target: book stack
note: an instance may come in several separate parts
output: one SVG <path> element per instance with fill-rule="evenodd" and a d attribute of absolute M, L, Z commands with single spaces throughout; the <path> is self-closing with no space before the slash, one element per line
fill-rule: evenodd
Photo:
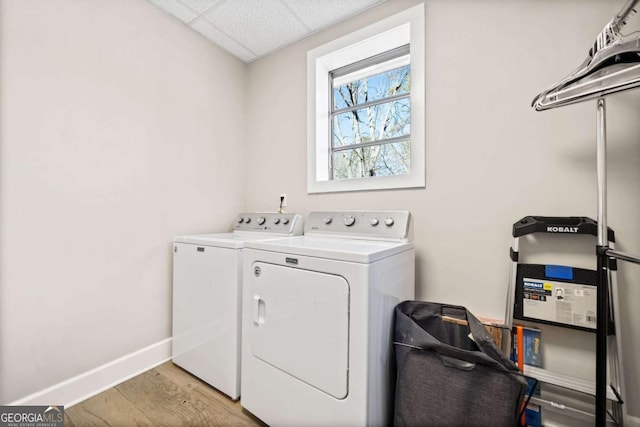
<path fill-rule="evenodd" d="M 511 358 L 520 367 L 521 371 L 525 370 L 523 364 L 538 367 L 542 367 L 542 344 L 541 333 L 540 329 L 521 326 L 514 326 L 513 343 Z M 542 427 L 542 413 L 540 405 L 530 403 L 525 410 L 525 421 L 527 426 L 532 427 Z M 535 379 L 527 378 L 528 387 L 526 396 L 530 395 L 540 397 L 540 389 Z"/>

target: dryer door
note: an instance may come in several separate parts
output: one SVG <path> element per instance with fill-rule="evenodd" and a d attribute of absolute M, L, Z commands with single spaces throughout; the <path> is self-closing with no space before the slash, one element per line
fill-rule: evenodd
<path fill-rule="evenodd" d="M 335 275 L 257 262 L 252 265 L 251 294 L 250 350 L 254 356 L 290 375 L 338 399 L 346 398 L 348 390 L 349 285 L 343 277 Z"/>

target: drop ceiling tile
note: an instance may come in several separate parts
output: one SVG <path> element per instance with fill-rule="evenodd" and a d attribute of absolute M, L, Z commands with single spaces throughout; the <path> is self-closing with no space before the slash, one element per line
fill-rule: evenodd
<path fill-rule="evenodd" d="M 387 0 L 325 0 L 321 1 L 313 0 L 283 0 L 289 7 L 301 20 L 307 27 L 314 31 L 327 27 L 365 10 Z"/>
<path fill-rule="evenodd" d="M 199 15 L 208 10 L 212 7 L 221 2 L 223 0 L 178 0 L 183 4 L 193 11 Z"/>
<path fill-rule="evenodd" d="M 210 23 L 203 19 L 200 19 L 189 26 L 220 47 L 246 62 L 250 62 L 256 58 L 256 55 L 217 29 Z"/>
<path fill-rule="evenodd" d="M 199 15 L 193 11 L 185 6 L 181 3 L 175 0 L 148 0 L 152 3 L 184 22 L 189 22 L 194 19 Z"/>
<path fill-rule="evenodd" d="M 245 61 L 249 62 L 303 38 L 311 33 L 335 24 L 386 0 L 148 0 L 152 3 L 181 20 L 216 44 Z"/>
<path fill-rule="evenodd" d="M 308 30 L 280 0 L 228 0 L 212 10 L 205 18 L 221 31 L 254 53 L 259 57 L 289 43 L 302 38 L 307 34 Z"/>

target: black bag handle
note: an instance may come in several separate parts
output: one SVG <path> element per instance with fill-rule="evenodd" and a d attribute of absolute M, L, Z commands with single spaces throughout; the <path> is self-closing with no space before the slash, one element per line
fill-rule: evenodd
<path fill-rule="evenodd" d="M 393 344 L 399 346 L 408 348 L 413 350 L 424 351 L 435 353 L 440 360 L 443 365 L 461 370 L 468 371 L 475 369 L 476 362 L 469 361 L 448 355 L 442 354 L 446 352 L 440 352 L 434 349 L 416 346 L 411 345 L 398 342 L 393 342 Z"/>
<path fill-rule="evenodd" d="M 396 325 L 405 331 L 404 338 L 396 336 L 395 344 L 408 344 L 424 350 L 432 351 L 442 356 L 448 357 L 471 363 L 478 363 L 490 366 L 500 370 L 518 372 L 518 368 L 497 349 L 489 333 L 478 319 L 465 308 L 461 306 L 414 301 L 406 301 L 396 306 Z M 445 310 L 456 311 L 463 314 L 470 330 L 471 336 L 479 351 L 466 350 L 450 345 L 439 340 L 420 326 L 425 320 L 438 323 L 442 323 L 442 316 Z"/>

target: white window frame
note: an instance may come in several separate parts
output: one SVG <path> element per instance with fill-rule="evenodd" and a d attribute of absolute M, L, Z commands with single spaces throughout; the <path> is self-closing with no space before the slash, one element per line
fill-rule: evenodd
<path fill-rule="evenodd" d="M 424 5 L 420 4 L 362 29 L 307 52 L 307 193 L 317 193 L 405 188 L 419 188 L 425 186 L 425 38 Z M 330 115 L 329 94 L 331 89 L 329 75 L 331 71 L 407 44 L 410 44 L 411 84 L 411 166 L 410 173 L 405 175 L 381 176 L 336 180 L 329 179 L 330 128 L 329 119 Z"/>

